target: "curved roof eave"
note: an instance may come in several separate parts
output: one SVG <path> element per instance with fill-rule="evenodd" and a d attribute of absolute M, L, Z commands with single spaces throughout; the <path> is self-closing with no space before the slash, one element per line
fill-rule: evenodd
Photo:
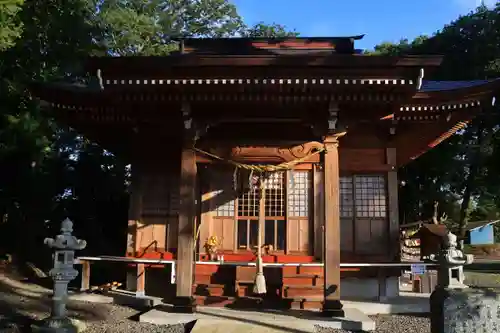
<path fill-rule="evenodd" d="M 426 100 L 435 100 L 439 101 L 448 100 L 464 100 L 473 98 L 477 99 L 489 94 L 494 94 L 500 91 L 500 78 L 485 80 L 453 81 L 423 81 L 421 89 L 413 96 L 413 101 Z"/>

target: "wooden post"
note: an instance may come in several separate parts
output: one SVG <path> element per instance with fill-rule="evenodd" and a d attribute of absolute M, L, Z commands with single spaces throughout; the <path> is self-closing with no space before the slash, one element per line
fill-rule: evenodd
<path fill-rule="evenodd" d="M 339 165 L 338 142 L 339 136 L 329 136 L 324 139 L 325 150 L 324 157 L 324 206 L 325 210 L 324 237 L 324 291 L 323 314 L 327 316 L 343 317 L 344 313 L 340 299 L 340 193 L 339 185 L 340 181 L 339 174 Z"/>
<path fill-rule="evenodd" d="M 386 148 L 386 163 L 392 166 L 392 170 L 387 173 L 388 206 L 389 214 L 388 218 L 389 224 L 389 245 L 388 252 L 390 260 L 399 260 L 400 251 L 399 232 L 399 218 L 398 195 L 398 178 L 396 164 L 396 148 Z"/>
<path fill-rule="evenodd" d="M 142 209 L 142 196 L 141 171 L 138 164 L 134 162 L 132 165 L 132 172 L 131 177 L 129 206 L 128 217 L 127 247 L 127 251 L 126 255 L 136 256 L 140 249 L 140 245 L 138 241 L 138 225 L 140 224 Z"/>
<path fill-rule="evenodd" d="M 81 291 L 86 291 L 90 290 L 90 262 L 88 261 L 81 261 L 82 268 L 81 285 Z"/>
<path fill-rule="evenodd" d="M 145 265 L 141 263 L 137 264 L 137 270 L 136 274 L 137 278 L 136 287 L 136 295 L 137 297 L 141 297 L 145 296 Z"/>
<path fill-rule="evenodd" d="M 174 312 L 192 313 L 196 307 L 193 296 L 192 291 L 194 267 L 194 247 L 195 243 L 194 236 L 194 226 L 196 213 L 195 194 L 197 169 L 196 164 L 196 156 L 195 152 L 192 148 L 194 144 L 194 134 L 191 126 L 192 120 L 188 104 L 183 106 L 184 123 L 185 127 L 184 140 L 181 155 L 180 190 L 180 199 L 178 225 L 177 259 L 176 288 L 176 298 L 174 304 Z"/>
<path fill-rule="evenodd" d="M 323 231 L 324 223 L 324 215 L 325 211 L 324 204 L 325 203 L 324 196 L 324 182 L 323 171 L 319 170 L 319 166 L 313 166 L 313 186 L 314 200 L 313 198 L 314 207 L 313 211 L 314 211 L 313 223 L 314 233 L 314 255 L 316 259 L 323 261 L 324 247 L 324 229 Z"/>

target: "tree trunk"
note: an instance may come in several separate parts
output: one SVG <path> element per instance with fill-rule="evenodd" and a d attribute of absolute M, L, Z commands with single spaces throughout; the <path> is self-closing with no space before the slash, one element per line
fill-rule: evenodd
<path fill-rule="evenodd" d="M 461 238 L 465 237 L 466 229 L 470 213 L 470 207 L 472 195 L 476 188 L 476 179 L 482 160 L 482 152 L 481 147 L 483 143 L 484 139 L 484 124 L 482 120 L 478 126 L 476 134 L 477 138 L 477 143 L 475 152 L 471 154 L 470 162 L 469 173 L 466 180 L 462 200 L 460 212 L 459 229 L 459 235 Z"/>

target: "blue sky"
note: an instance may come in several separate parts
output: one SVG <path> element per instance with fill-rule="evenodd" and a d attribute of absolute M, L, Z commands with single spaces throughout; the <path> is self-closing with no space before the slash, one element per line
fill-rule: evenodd
<path fill-rule="evenodd" d="M 466 14 L 481 4 L 481 0 L 231 0 L 236 4 L 239 13 L 249 25 L 263 21 L 267 23 L 275 22 L 296 30 L 306 37 L 319 36 L 350 36 L 360 34 L 365 34 L 364 40 L 356 42 L 356 48 L 370 49 L 377 44 L 384 41 L 396 42 L 403 38 L 411 39 L 422 34 L 431 34 L 438 30 L 455 19 L 461 14 Z M 497 0 L 484 0 L 485 5 L 492 6 Z"/>

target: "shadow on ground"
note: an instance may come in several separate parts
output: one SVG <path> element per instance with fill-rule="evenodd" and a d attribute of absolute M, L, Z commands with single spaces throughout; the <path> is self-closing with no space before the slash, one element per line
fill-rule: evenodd
<path fill-rule="evenodd" d="M 29 332 L 29 326 L 37 320 L 43 319 L 49 315 L 51 306 L 51 294 L 50 290 L 34 284 L 26 283 L 0 272 L 0 332 Z M 74 318 L 86 321 L 95 321 L 104 320 L 106 312 L 99 305 L 87 303 L 69 301 L 67 307 L 69 315 Z"/>

